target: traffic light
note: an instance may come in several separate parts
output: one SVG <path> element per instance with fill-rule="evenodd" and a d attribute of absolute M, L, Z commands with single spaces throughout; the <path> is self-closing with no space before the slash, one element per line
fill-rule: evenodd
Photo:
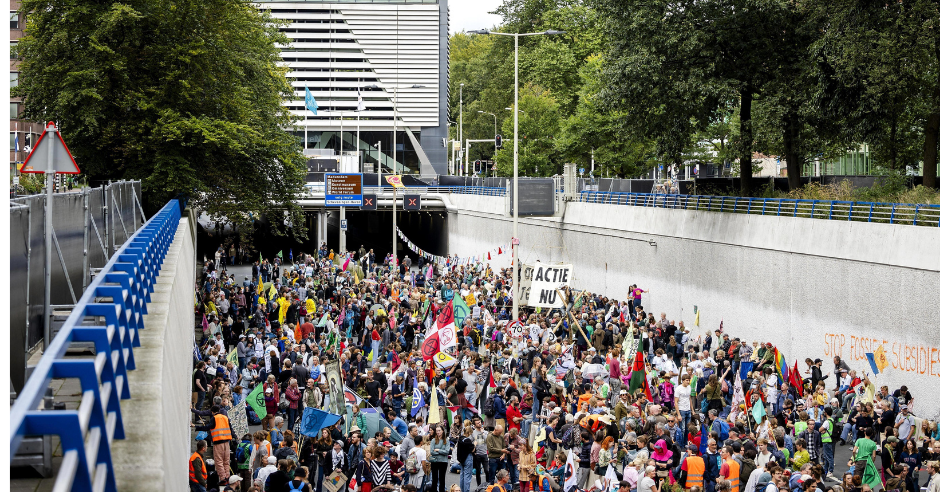
<path fill-rule="evenodd" d="M 481 159 L 480 161 L 479 159 L 474 161 L 474 165 L 473 172 L 476 173 L 480 173 L 482 164 Z"/>
<path fill-rule="evenodd" d="M 495 138 L 495 141 L 496 149 L 501 149 L 502 147 L 502 136 L 497 134 Z"/>

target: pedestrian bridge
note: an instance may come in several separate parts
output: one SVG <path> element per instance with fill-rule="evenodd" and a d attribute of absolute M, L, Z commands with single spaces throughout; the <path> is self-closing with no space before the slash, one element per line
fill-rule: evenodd
<path fill-rule="evenodd" d="M 54 487 L 32 481 L 11 480 L 12 490 L 179 491 L 189 489 L 185 457 L 189 455 L 189 401 L 192 354 L 184 348 L 192 345 L 195 271 L 195 220 L 182 213 L 179 202 L 173 199 L 125 242 L 92 280 L 35 367 L 11 409 L 10 457 L 59 448 L 62 456 L 53 460 L 51 473 Z M 62 408 L 45 408 L 44 398 L 52 385 L 74 387 L 81 399 Z M 80 342 L 93 344 L 96 354 L 92 359 L 67 355 L 69 347 Z"/>

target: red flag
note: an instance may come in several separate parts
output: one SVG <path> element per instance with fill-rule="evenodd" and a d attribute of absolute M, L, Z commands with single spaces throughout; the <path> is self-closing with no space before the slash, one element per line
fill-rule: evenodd
<path fill-rule="evenodd" d="M 491 255 L 488 251 L 487 258 L 489 260 L 491 260 Z"/>
<path fill-rule="evenodd" d="M 497 386 L 494 379 L 492 366 L 491 366 L 489 374 L 489 387 L 492 388 L 496 388 Z"/>
<path fill-rule="evenodd" d="M 453 310 L 453 300 L 451 300 L 442 308 L 439 311 L 436 318 L 437 326 L 442 327 L 455 323 L 454 315 Z"/>
<path fill-rule="evenodd" d="M 790 372 L 789 377 L 789 384 L 795 387 L 798 393 L 802 397 L 804 394 L 804 386 L 803 381 L 798 369 L 798 361 L 795 361 L 793 368 Z"/>
<path fill-rule="evenodd" d="M 633 366 L 629 387 L 629 392 L 632 393 L 641 387 L 643 388 L 648 400 L 652 401 L 652 396 L 647 376 L 646 367 L 644 360 L 644 356 L 642 351 L 638 351 Z"/>
<path fill-rule="evenodd" d="M 498 254 L 502 255 L 500 254 L 502 254 L 502 249 L 500 246 L 498 249 Z"/>
<path fill-rule="evenodd" d="M 438 332 L 436 329 L 428 333 L 422 345 L 421 350 L 422 356 L 425 361 L 431 360 L 440 350 L 440 341 Z"/>
<path fill-rule="evenodd" d="M 209 328 L 209 324 L 205 315 L 206 314 L 203 314 L 202 321 L 203 333 L 208 333 Z"/>

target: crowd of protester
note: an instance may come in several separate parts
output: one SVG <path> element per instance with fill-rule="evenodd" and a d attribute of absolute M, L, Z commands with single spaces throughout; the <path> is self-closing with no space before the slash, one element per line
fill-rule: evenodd
<path fill-rule="evenodd" d="M 803 369 L 781 365 L 773 341 L 747 339 L 746 330 L 691 328 L 661 312 L 658 317 L 643 304 L 644 290 L 632 285 L 625 301 L 567 289 L 564 309 L 521 307 L 519 323 L 512 322 L 511 271 L 447 258 L 444 262 L 405 259 L 395 266 L 390 255 L 378 264 L 371 249 L 336 254 L 325 246 L 284 263 L 279 256 L 253 263 L 251 275 L 240 279 L 227 273 L 223 253 L 206 261 L 197 287 L 197 319 L 203 330 L 194 352 L 193 397 L 194 430 L 206 432 L 189 460 L 192 491 L 330 491 L 326 479 L 339 470 L 347 480 L 338 487 L 358 492 L 386 489 L 413 492 L 445 492 L 447 472 L 460 472 L 459 481 L 448 492 L 511 492 L 560 492 L 627 489 L 631 492 L 664 492 L 681 488 L 697 492 L 919 492 L 940 492 L 940 434 L 936 422 L 917 417 L 933 404 L 905 388 L 878 387 L 863 367 L 849 367 L 844 360 L 805 360 Z M 332 409 L 325 365 L 338 359 L 346 388 L 356 395 L 339 422 L 308 437 L 300 432 L 304 408 Z M 445 349 L 449 363 L 438 363 L 421 354 L 425 335 L 438 317 L 453 311 L 455 299 L 468 307 L 456 324 L 457 347 Z M 233 436 L 227 415 L 261 384 L 267 415 L 261 420 L 248 405 L 247 418 L 259 431 Z M 835 446 L 853 447 L 849 463 L 834 463 Z"/>

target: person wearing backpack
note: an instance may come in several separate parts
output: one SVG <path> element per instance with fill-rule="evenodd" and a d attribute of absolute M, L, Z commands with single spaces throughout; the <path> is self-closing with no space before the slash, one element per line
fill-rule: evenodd
<path fill-rule="evenodd" d="M 236 447 L 234 464 L 236 473 L 247 483 L 250 483 L 251 474 L 250 467 L 251 463 L 252 443 L 252 434 L 246 433 Z"/>
<path fill-rule="evenodd" d="M 287 490 L 294 492 L 312 492 L 312 487 L 308 481 L 307 472 L 305 468 L 297 468 L 294 472 L 294 476 L 292 480 L 287 483 Z"/>

